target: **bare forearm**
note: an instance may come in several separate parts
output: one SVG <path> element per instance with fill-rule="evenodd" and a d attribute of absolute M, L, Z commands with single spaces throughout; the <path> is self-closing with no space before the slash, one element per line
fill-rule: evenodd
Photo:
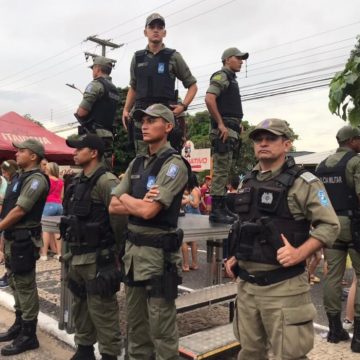
<path fill-rule="evenodd" d="M 196 94 L 198 89 L 196 83 L 194 83 L 188 88 L 187 92 L 183 101 L 184 104 L 189 105 L 193 100 Z"/>
<path fill-rule="evenodd" d="M 0 230 L 5 230 L 9 228 L 13 225 L 20 221 L 20 220 L 26 213 L 21 207 L 17 206 L 13 208 L 8 214 L 0 223 Z"/>
<path fill-rule="evenodd" d="M 158 202 L 154 201 L 152 202 L 148 202 L 142 199 L 137 199 L 127 194 L 122 194 L 120 200 L 125 207 L 127 208 L 128 214 L 145 219 L 150 219 L 157 215 L 157 213 L 161 210 L 161 206 Z"/>
<path fill-rule="evenodd" d="M 127 209 L 121 201 L 116 197 L 112 197 L 112 199 L 109 206 L 109 213 L 112 215 L 129 215 L 129 213 Z"/>
<path fill-rule="evenodd" d="M 301 262 L 305 260 L 311 255 L 323 247 L 324 245 L 321 241 L 313 237 L 310 237 L 307 241 L 298 248 L 299 250 L 299 258 L 300 258 L 299 262 Z"/>
<path fill-rule="evenodd" d="M 135 102 L 136 95 L 136 91 L 131 87 L 130 87 L 127 94 L 126 101 L 124 107 L 125 110 L 129 112 L 130 112 Z"/>

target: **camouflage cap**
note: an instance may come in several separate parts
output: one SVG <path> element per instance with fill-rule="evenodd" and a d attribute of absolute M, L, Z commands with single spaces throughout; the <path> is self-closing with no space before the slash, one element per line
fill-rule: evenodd
<path fill-rule="evenodd" d="M 13 142 L 12 144 L 15 148 L 22 149 L 28 149 L 32 151 L 33 153 L 37 154 L 40 158 L 44 158 L 45 157 L 45 153 L 44 146 L 38 141 L 32 138 L 30 138 L 22 142 Z"/>
<path fill-rule="evenodd" d="M 223 61 L 232 56 L 241 57 L 241 59 L 245 60 L 248 59 L 249 55 L 250 54 L 246 52 L 246 53 L 241 52 L 238 48 L 234 47 L 232 47 L 227 49 L 222 53 L 221 60 Z"/>
<path fill-rule="evenodd" d="M 340 128 L 336 135 L 336 138 L 339 143 L 345 142 L 345 141 L 356 137 L 360 137 L 360 129 L 357 127 L 347 126 L 343 126 L 345 127 Z"/>
<path fill-rule="evenodd" d="M 150 106 L 145 110 L 137 109 L 133 112 L 133 116 L 136 120 L 140 121 L 144 115 L 148 115 L 152 117 L 160 117 L 164 119 L 166 121 L 174 125 L 175 125 L 175 120 L 173 112 L 167 107 L 165 105 L 161 104 L 154 104 Z"/>
<path fill-rule="evenodd" d="M 112 69 L 113 65 L 112 62 L 113 61 L 108 58 L 101 56 L 96 56 L 93 60 L 93 64 L 90 66 L 88 67 L 92 69 L 94 66 L 95 65 L 100 65 L 108 67 L 110 69 Z"/>
<path fill-rule="evenodd" d="M 165 19 L 159 14 L 157 13 L 153 13 L 146 18 L 146 22 L 145 27 L 147 26 L 154 21 L 156 21 L 156 20 L 160 22 L 165 26 Z"/>
<path fill-rule="evenodd" d="M 264 120 L 257 125 L 256 126 L 249 134 L 249 139 L 253 139 L 256 134 L 262 131 L 267 131 L 280 136 L 284 136 L 289 139 L 293 138 L 292 137 L 292 133 L 290 129 L 285 120 L 277 119 L 275 118 L 271 118 L 273 119 L 268 119 Z"/>

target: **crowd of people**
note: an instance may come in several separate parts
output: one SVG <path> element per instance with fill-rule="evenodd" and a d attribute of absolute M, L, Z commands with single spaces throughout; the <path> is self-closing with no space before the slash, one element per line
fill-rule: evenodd
<path fill-rule="evenodd" d="M 8 160 L 1 164 L 2 175 L 0 179 L 1 232 L 0 261 L 5 260 L 6 272 L 1 281 L 11 287 L 15 301 L 15 321 L 7 331 L 0 334 L 0 342 L 11 342 L 0 349 L 2 356 L 16 355 L 40 346 L 36 333 L 39 308 L 35 269 L 37 259 L 47 261 L 50 249 L 57 260 L 63 252 L 62 263 L 69 269 L 65 282 L 73 296 L 72 313 L 74 319 L 76 351 L 71 360 L 95 360 L 94 343 L 98 342 L 102 360 L 116 360 L 121 351 L 119 311 L 116 295 L 122 280 L 126 287 L 127 347 L 129 360 L 149 359 L 168 360 L 179 359 L 179 341 L 175 305 L 182 272 L 199 269 L 196 242 L 183 242 L 184 232 L 177 226 L 180 209 L 197 216 L 208 215 L 209 226 L 215 223 L 232 225 L 226 247 L 225 273 L 239 283 L 234 322 L 234 334 L 241 344 L 238 360 L 267 359 L 269 350 L 279 359 L 306 359 L 314 344 L 313 321 L 317 313 L 310 296 L 310 284 L 320 281 L 315 272 L 323 251 L 327 266 L 324 282 L 324 305 L 329 323 L 328 342 L 336 343 L 349 340 L 348 328 L 354 327 L 350 350 L 360 353 L 360 156 L 360 129 L 349 126 L 341 127 L 336 136 L 339 146 L 337 152 L 320 163 L 314 174 L 298 165 L 288 154 L 292 146 L 292 132 L 287 121 L 271 117 L 256 125 L 249 134 L 258 164 L 239 181 L 239 175 L 229 179 L 239 153 L 243 113 L 239 87 L 236 76 L 249 54 L 234 47 L 223 50 L 221 57 L 222 68 L 211 75 L 205 99 L 211 118 L 210 134 L 213 168 L 201 187 L 188 162 L 179 154 L 184 141 L 184 114 L 197 92 L 196 80 L 180 53 L 164 46 L 163 40 L 166 35 L 165 19 L 156 12 L 146 18 L 144 34 L 148 42 L 147 47 L 134 53 L 130 70 L 131 78 L 122 116 L 123 124 L 137 153 L 120 179 L 111 172 L 113 152 L 113 127 L 119 94 L 110 77 L 114 61 L 101 56 L 94 57 L 92 68 L 93 81 L 87 86 L 75 115 L 79 122 L 79 138 L 66 140 L 67 145 L 74 149 L 74 162 L 80 169 L 80 173 L 62 180 L 56 163 L 46 161 L 44 146 L 33 138 L 14 144 L 16 161 Z M 345 320 L 341 319 L 342 282 L 348 255 L 351 259 L 354 273 Z M 41 231 L 41 217 L 61 215 L 59 235 Z M 187 90 L 184 99 L 180 101 L 175 86 L 177 78 Z"/>

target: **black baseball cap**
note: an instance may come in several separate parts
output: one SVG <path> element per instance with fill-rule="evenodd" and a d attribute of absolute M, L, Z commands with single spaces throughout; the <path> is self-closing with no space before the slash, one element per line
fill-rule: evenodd
<path fill-rule="evenodd" d="M 77 139 L 70 139 L 66 140 L 66 143 L 69 147 L 79 149 L 84 148 L 86 147 L 91 149 L 98 150 L 99 154 L 103 154 L 105 150 L 105 146 L 103 140 L 98 136 L 94 134 L 86 134 L 81 136 Z"/>

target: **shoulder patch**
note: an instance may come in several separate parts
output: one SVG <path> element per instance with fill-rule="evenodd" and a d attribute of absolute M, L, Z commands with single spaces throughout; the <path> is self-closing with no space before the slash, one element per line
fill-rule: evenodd
<path fill-rule="evenodd" d="M 85 89 L 85 92 L 91 92 L 93 88 L 93 84 L 91 83 L 89 83 Z"/>
<path fill-rule="evenodd" d="M 171 163 L 167 172 L 166 175 L 172 178 L 173 180 L 176 177 L 179 171 L 179 166 L 172 163 Z"/>
<path fill-rule="evenodd" d="M 213 76 L 212 80 L 221 80 L 222 78 L 221 74 L 217 74 Z"/>
<path fill-rule="evenodd" d="M 38 179 L 33 179 L 35 180 L 32 180 L 30 187 L 32 190 L 37 190 L 38 186 L 39 188 L 40 182 Z"/>
<path fill-rule="evenodd" d="M 301 177 L 305 182 L 310 183 L 314 182 L 319 180 L 315 175 L 310 172 L 309 173 L 308 171 L 303 173 L 300 175 L 300 179 Z"/>
<path fill-rule="evenodd" d="M 317 194 L 321 205 L 325 207 L 327 207 L 329 204 L 329 200 L 327 194 L 325 190 L 319 190 Z"/>

